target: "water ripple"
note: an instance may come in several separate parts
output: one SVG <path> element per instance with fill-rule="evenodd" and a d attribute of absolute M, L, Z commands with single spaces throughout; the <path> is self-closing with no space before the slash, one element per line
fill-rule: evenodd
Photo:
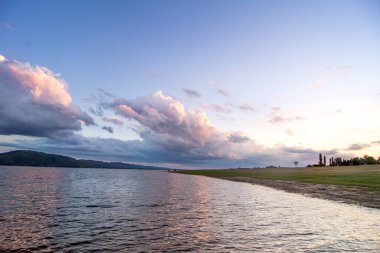
<path fill-rule="evenodd" d="M 305 197 L 300 195 L 287 193 L 259 186 L 202 177 L 171 174 L 163 172 L 119 170 L 6 167 L 0 167 L 0 251 L 17 252 L 170 252 L 359 252 L 380 252 L 380 211 L 361 207 Z"/>

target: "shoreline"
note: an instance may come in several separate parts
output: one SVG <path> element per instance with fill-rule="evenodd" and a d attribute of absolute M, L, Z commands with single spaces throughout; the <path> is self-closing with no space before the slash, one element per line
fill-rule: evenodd
<path fill-rule="evenodd" d="M 238 182 L 242 182 L 260 185 L 292 193 L 296 193 L 311 197 L 330 200 L 343 203 L 359 205 L 365 207 L 380 209 L 380 194 L 377 192 L 363 189 L 359 187 L 351 186 L 334 185 L 322 184 L 307 183 L 295 181 L 291 181 L 268 179 L 258 179 L 246 177 L 223 177 L 207 176 L 209 177 Z"/>

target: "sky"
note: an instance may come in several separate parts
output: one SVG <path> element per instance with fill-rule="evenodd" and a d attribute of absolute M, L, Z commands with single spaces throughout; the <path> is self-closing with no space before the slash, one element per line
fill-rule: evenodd
<path fill-rule="evenodd" d="M 28 149 L 92 159 L 162 165 L 180 168 L 222 168 L 226 167 L 291 166 L 298 160 L 300 165 L 317 163 L 319 152 L 329 157 L 380 156 L 380 1 L 357 0 L 331 1 L 176 1 L 172 0 L 152 1 L 14 1 L 0 0 L 0 152 L 18 149 Z"/>

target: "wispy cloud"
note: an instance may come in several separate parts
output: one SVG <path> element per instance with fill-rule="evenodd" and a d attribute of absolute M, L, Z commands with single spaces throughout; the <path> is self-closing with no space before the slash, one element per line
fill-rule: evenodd
<path fill-rule="evenodd" d="M 344 150 L 352 151 L 361 150 L 362 150 L 367 148 L 371 146 L 370 144 L 357 143 L 353 143 L 355 144 L 352 144 Z"/>
<path fill-rule="evenodd" d="M 250 103 L 246 102 L 238 106 L 239 109 L 243 111 L 256 112 L 256 111 L 252 105 Z"/>
<path fill-rule="evenodd" d="M 334 76 L 348 76 L 351 72 L 350 67 L 348 66 L 339 67 L 331 66 L 327 66 L 326 69 L 327 73 Z"/>
<path fill-rule="evenodd" d="M 285 131 L 286 135 L 290 136 L 294 136 L 294 132 L 290 129 L 285 129 Z"/>
<path fill-rule="evenodd" d="M 116 96 L 109 92 L 103 89 L 98 89 L 97 93 L 92 95 L 88 98 L 84 99 L 86 101 L 90 103 L 92 105 L 88 108 L 88 112 L 89 112 L 94 115 L 99 117 L 103 117 L 104 115 L 104 109 L 103 107 L 108 104 L 109 101 L 114 99 L 117 97 Z"/>
<path fill-rule="evenodd" d="M 205 106 L 204 105 L 204 109 L 210 109 L 219 113 L 231 113 L 232 111 L 224 106 L 215 104 L 209 104 Z"/>
<path fill-rule="evenodd" d="M 110 133 L 113 133 L 114 131 L 112 127 L 110 126 L 103 126 L 102 129 Z"/>
<path fill-rule="evenodd" d="M 3 30 L 13 31 L 14 29 L 14 28 L 10 23 L 6 22 L 0 22 L 0 28 L 5 29 Z"/>
<path fill-rule="evenodd" d="M 317 89 L 323 89 L 324 87 L 325 86 L 321 83 L 319 82 L 315 82 L 311 84 L 311 87 Z"/>
<path fill-rule="evenodd" d="M 230 96 L 229 92 L 226 91 L 226 90 L 219 88 L 217 90 L 218 93 L 224 96 L 229 97 Z"/>
<path fill-rule="evenodd" d="M 273 115 L 269 120 L 269 122 L 274 124 L 279 123 L 290 122 L 295 121 L 304 120 L 304 118 L 299 116 L 291 117 L 285 117 L 278 115 Z"/>
<path fill-rule="evenodd" d="M 183 92 L 188 96 L 193 98 L 197 98 L 201 97 L 201 94 L 198 92 L 194 90 L 183 88 Z"/>
<path fill-rule="evenodd" d="M 123 120 L 122 120 L 115 116 L 111 116 L 113 117 L 103 117 L 102 120 L 106 122 L 108 122 L 118 126 L 123 126 L 124 124 Z"/>
<path fill-rule="evenodd" d="M 98 90 L 101 95 L 101 96 L 105 97 L 116 98 L 116 96 L 109 92 L 101 88 L 98 89 Z"/>

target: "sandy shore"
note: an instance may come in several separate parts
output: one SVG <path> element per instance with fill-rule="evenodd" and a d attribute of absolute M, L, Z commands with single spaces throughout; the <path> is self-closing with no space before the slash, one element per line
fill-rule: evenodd
<path fill-rule="evenodd" d="M 359 205 L 367 207 L 376 208 L 380 208 L 380 192 L 370 191 L 364 190 L 358 187 L 351 187 L 335 185 L 315 184 L 306 183 L 291 181 L 274 180 L 266 179 L 257 179 L 241 177 L 227 177 L 222 179 L 233 181 L 244 182 L 261 185 L 289 192 L 295 193 L 299 193 L 307 196 L 347 203 Z"/>

